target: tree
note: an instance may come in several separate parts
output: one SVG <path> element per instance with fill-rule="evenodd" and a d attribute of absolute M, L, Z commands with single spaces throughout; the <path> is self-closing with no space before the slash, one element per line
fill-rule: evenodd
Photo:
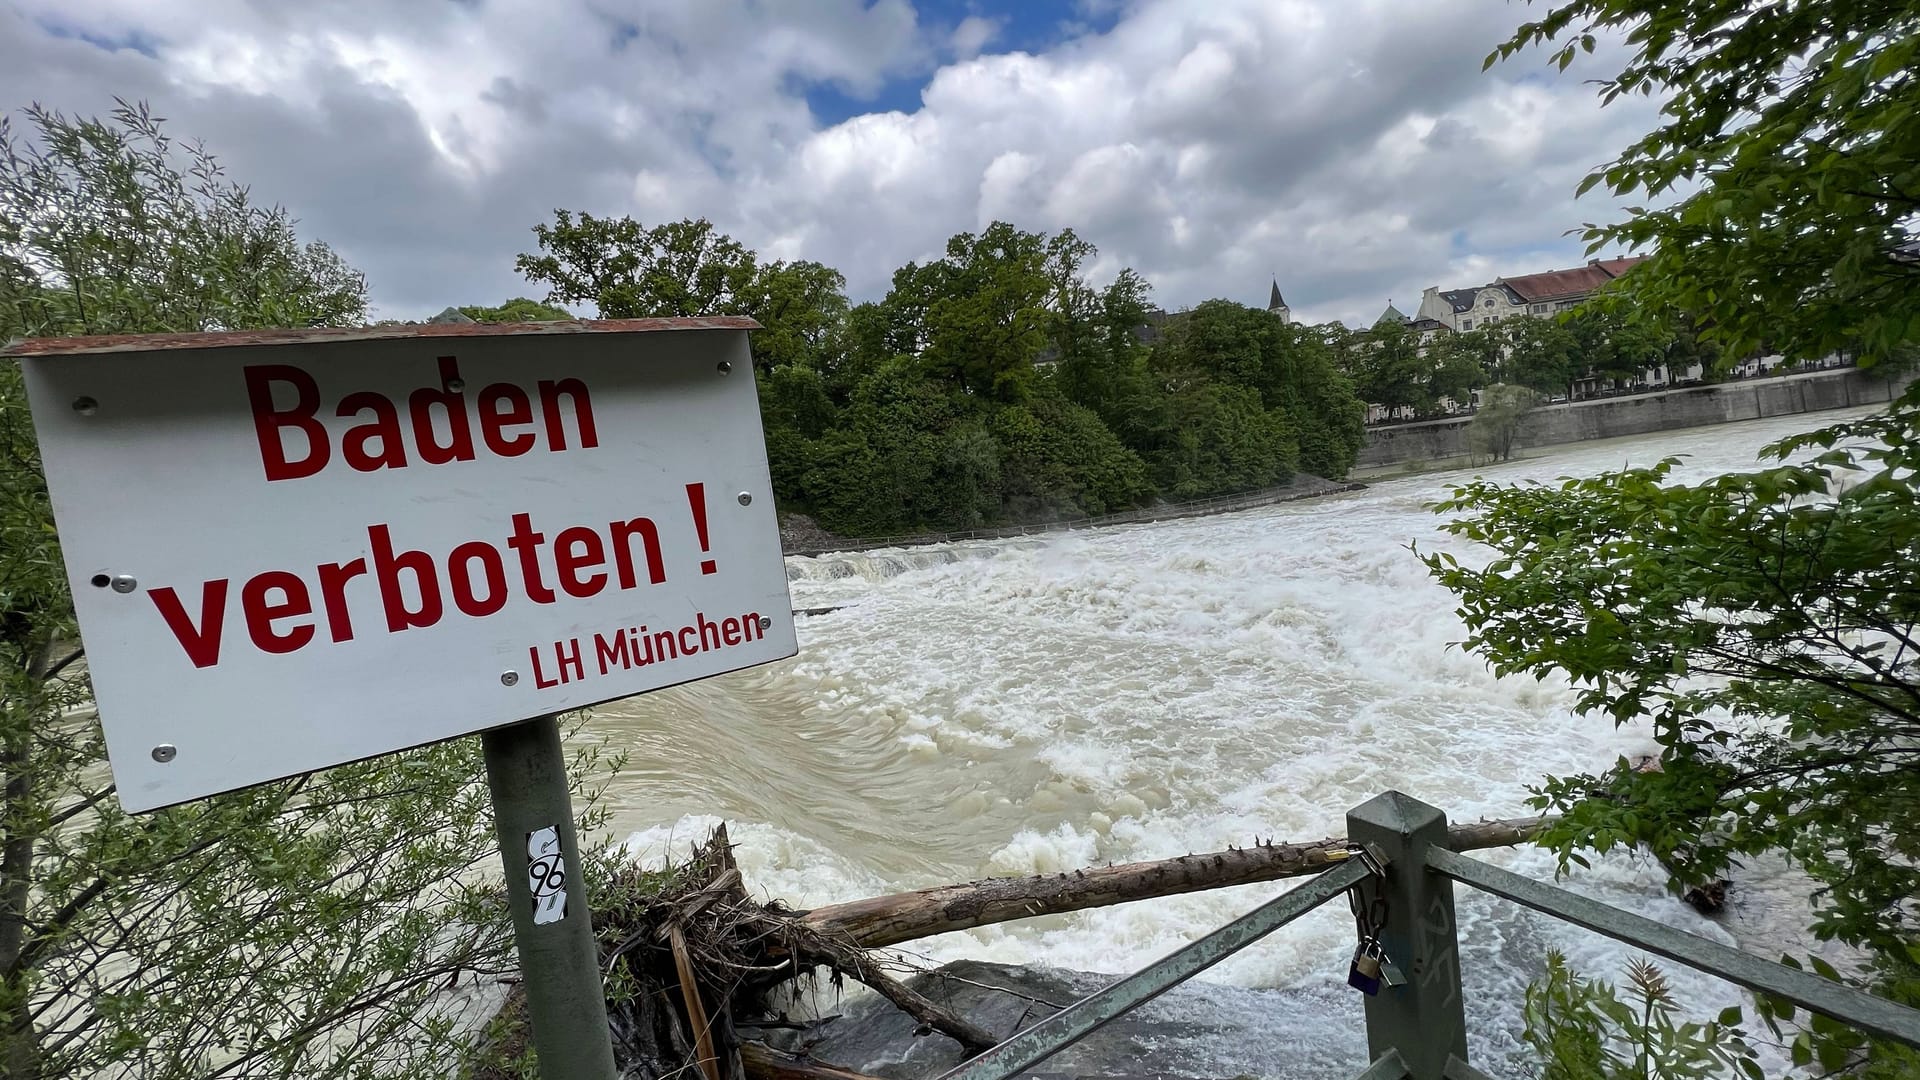
<path fill-rule="evenodd" d="M 1428 389 L 1427 377 L 1429 366 L 1419 352 L 1418 338 L 1400 323 L 1384 322 L 1356 338 L 1348 360 L 1348 369 L 1362 401 L 1391 408 L 1411 408 L 1418 414 L 1430 413 L 1434 404 Z"/>
<path fill-rule="evenodd" d="M 1577 852 L 1643 844 L 1667 866 L 1676 891 L 1720 878 L 1741 858 L 1774 851 L 1786 854 L 1820 884 L 1813 898 L 1818 933 L 1874 949 L 1890 979 L 1913 978 L 1916 941 L 1907 909 L 1920 887 L 1920 583 L 1912 570 L 1920 556 L 1920 396 L 1917 389 L 1886 414 L 1783 440 L 1765 453 L 1777 461 L 1812 451 L 1812 459 L 1683 485 L 1671 482 L 1675 461 L 1546 486 L 1466 485 L 1438 509 L 1471 514 L 1446 528 L 1492 549 L 1493 559 L 1479 568 L 1443 552 L 1425 556 L 1429 570 L 1461 599 L 1468 648 L 1485 657 L 1499 674 L 1563 672 L 1579 688 L 1578 709 L 1623 723 L 1645 719 L 1662 749 L 1662 769 L 1547 778 L 1536 802 L 1566 815 L 1545 837 L 1565 861 L 1585 862 Z"/>
<path fill-rule="evenodd" d="M 1546 395 L 1568 395 L 1576 373 L 1575 340 L 1564 320 L 1557 318 L 1508 319 L 1489 330 L 1473 332 L 1485 335 L 1497 355 L 1490 368 L 1497 381 L 1526 387 Z"/>
<path fill-rule="evenodd" d="M 1070 229 L 1064 229 L 1045 240 L 1045 273 L 1049 282 L 1048 308 L 1053 312 L 1052 341 L 1056 363 L 1069 366 L 1100 347 L 1096 336 L 1101 315 L 1100 296 L 1085 279 L 1086 265 L 1098 254 L 1095 246 L 1081 239 Z"/>
<path fill-rule="evenodd" d="M 1049 276 L 1047 238 L 1042 234 L 1024 232 L 1005 222 L 995 222 L 979 234 L 957 234 L 948 241 L 945 259 L 921 268 L 913 285 L 925 295 L 925 344 L 920 359 L 930 375 L 950 382 L 964 391 L 1002 401 L 1020 401 L 1031 388 L 1034 361 L 1046 346 L 1058 317 L 1048 306 L 1055 284 Z"/>
<path fill-rule="evenodd" d="M 66 578 L 17 364 L 0 362 L 0 820 L 0 1073 L 12 1078 L 118 1075 L 170 1078 L 253 1075 L 337 1077 L 413 1076 L 451 1060 L 459 1035 L 433 1005 L 447 989 L 512 971 L 504 913 L 472 871 L 495 852 L 478 752 L 466 741 L 269 785 L 135 818 L 121 812 L 106 774 L 100 726 L 79 709 L 89 697 Z M 179 156 L 145 108 L 122 106 L 105 122 L 28 109 L 28 135 L 0 134 L 0 337 L 337 325 L 364 317 L 363 279 L 322 245 L 298 243 L 284 210 L 258 206 L 197 147 Z"/>
<path fill-rule="evenodd" d="M 516 297 L 498 306 L 493 307 L 469 305 L 460 307 L 459 311 L 478 322 L 493 323 L 518 323 L 565 320 L 574 319 L 573 315 L 564 309 L 522 297 Z"/>
<path fill-rule="evenodd" d="M 1473 391 L 1488 384 L 1488 373 L 1476 358 L 1461 350 L 1440 348 L 1432 358 L 1427 380 L 1426 393 L 1431 399 L 1452 401 L 1456 407 L 1471 405 Z"/>
<path fill-rule="evenodd" d="M 1352 467 L 1365 441 L 1365 405 L 1338 364 L 1345 347 L 1344 336 L 1325 327 L 1292 324 L 1275 327 L 1268 332 L 1274 357 L 1269 361 L 1268 405 L 1284 414 L 1297 442 L 1299 469 L 1323 477 L 1344 477 Z"/>
<path fill-rule="evenodd" d="M 1146 465 L 1109 430 L 1092 411 L 1070 402 L 1056 391 L 1036 394 L 1029 402 L 1000 409 L 992 417 L 991 430 L 999 446 L 1004 496 L 1009 514 L 1018 520 L 1104 514 L 1137 505 L 1153 493 Z"/>
<path fill-rule="evenodd" d="M 1547 779 L 1537 800 L 1566 814 L 1546 838 L 1565 862 L 1619 845 L 1646 845 L 1667 864 L 1676 889 L 1719 875 L 1738 859 L 1766 851 L 1787 854 L 1819 883 L 1812 898 L 1816 931 L 1873 949 L 1879 992 L 1920 1002 L 1920 946 L 1909 912 L 1920 885 L 1920 637 L 1920 587 L 1912 570 L 1920 556 L 1920 392 L 1910 392 L 1884 414 L 1783 440 L 1764 454 L 1777 464 L 1685 485 L 1672 482 L 1673 461 L 1540 488 L 1468 484 L 1440 509 L 1468 515 L 1449 529 L 1492 548 L 1492 561 L 1477 567 L 1440 552 L 1426 557 L 1429 570 L 1459 596 L 1471 647 L 1502 673 L 1565 673 L 1578 687 L 1580 711 L 1650 724 L 1663 750 L 1663 770 Z M 1589 246 L 1652 246 L 1652 257 L 1602 293 L 1603 310 L 1667 326 L 1693 326 L 1720 355 L 1743 356 L 1766 343 L 1799 359 L 1854 348 L 1865 365 L 1898 361 L 1920 344 L 1920 262 L 1901 249 L 1910 243 L 1920 156 L 1920 3 L 1837 0 L 1565 0 L 1497 49 L 1488 62 L 1552 41 L 1561 68 L 1605 33 L 1624 35 L 1630 54 L 1621 72 L 1599 83 L 1605 102 L 1629 93 L 1667 95 L 1660 125 L 1583 184 L 1672 203 L 1628 209 L 1622 221 L 1587 226 Z M 1794 1054 L 1833 1072 L 1861 1065 L 1869 1075 L 1911 1075 L 1915 1054 L 1818 1023 L 1800 1035 Z"/>
<path fill-rule="evenodd" d="M 762 325 L 750 338 L 756 369 L 765 372 L 787 364 L 819 369 L 830 368 L 843 344 L 849 310 L 843 274 L 818 262 L 803 261 L 779 261 L 759 266 L 746 290 L 742 310 Z"/>
<path fill-rule="evenodd" d="M 516 268 L 531 282 L 548 284 L 548 303 L 595 305 L 602 319 L 742 314 L 756 270 L 754 254 L 718 230 L 706 218 L 686 219 L 648 228 L 630 217 L 604 218 L 558 210 L 553 224 L 533 227 L 541 254 L 524 253 L 516 258 Z"/>
<path fill-rule="evenodd" d="M 158 121 L 143 106 L 120 104 L 109 121 L 73 120 L 37 107 L 23 111 L 33 139 L 24 141 L 12 128 L 12 117 L 0 116 L 0 326 L 15 336 L 135 332 L 159 327 L 187 331 L 273 326 L 318 326 L 356 322 L 365 315 L 365 280 L 323 243 L 299 244 L 286 211 L 255 205 L 245 189 L 226 180 L 214 158 L 197 146 L 187 148 L 182 162 Z"/>
<path fill-rule="evenodd" d="M 1920 7 L 1909 0 L 1730 0 L 1704 5 L 1685 0 L 1563 0 L 1496 49 L 1487 64 L 1540 44 L 1558 44 L 1554 59 L 1563 70 L 1579 50 L 1593 52 L 1599 34 L 1623 35 L 1632 54 L 1620 72 L 1598 83 L 1604 103 L 1629 94 L 1666 95 L 1662 123 L 1582 183 L 1581 192 L 1602 184 L 1618 198 L 1674 201 L 1633 209 L 1621 221 L 1586 225 L 1589 251 L 1622 247 L 1651 249 L 1651 258 L 1607 290 L 1616 309 L 1661 317 L 1680 311 L 1700 318 L 1703 336 L 1724 353 L 1741 357 L 1769 345 L 1792 358 L 1817 358 L 1839 350 L 1857 350 L 1867 363 L 1897 355 L 1920 331 L 1920 261 L 1906 251 L 1920 207 L 1920 85 Z"/>
<path fill-rule="evenodd" d="M 1636 312 L 1631 315 L 1602 307 L 1582 307 L 1570 313 L 1561 324 L 1568 336 L 1570 360 L 1574 366 L 1588 374 L 1618 381 L 1632 381 L 1662 363 L 1673 338 L 1666 320 L 1652 313 Z"/>
<path fill-rule="evenodd" d="M 1528 388 L 1504 384 L 1494 384 L 1483 389 L 1481 405 L 1468 427 L 1467 437 L 1476 453 L 1494 460 L 1510 460 L 1526 417 L 1533 409 L 1536 401 L 1534 392 Z"/>

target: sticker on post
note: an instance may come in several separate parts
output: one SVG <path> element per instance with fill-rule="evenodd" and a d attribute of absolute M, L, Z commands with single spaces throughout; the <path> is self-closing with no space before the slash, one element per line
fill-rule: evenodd
<path fill-rule="evenodd" d="M 564 854 L 557 827 L 548 827 L 529 832 L 527 838 L 528 876 L 533 908 L 533 925 L 543 925 L 562 921 L 566 915 L 567 898 Z"/>

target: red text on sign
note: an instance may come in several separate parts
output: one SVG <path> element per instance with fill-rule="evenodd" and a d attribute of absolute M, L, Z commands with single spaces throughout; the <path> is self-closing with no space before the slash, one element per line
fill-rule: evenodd
<path fill-rule="evenodd" d="M 501 543 L 487 538 L 460 543 L 442 556 L 398 546 L 385 522 L 367 526 L 368 557 L 320 564 L 308 575 L 273 569 L 248 578 L 238 590 L 238 615 L 253 646 L 268 654 L 292 653 L 313 642 L 323 627 L 333 643 L 349 641 L 369 628 L 354 622 L 355 605 L 370 610 L 376 602 L 388 633 L 436 625 L 452 610 L 477 619 L 499 613 L 515 595 L 537 604 L 554 604 L 561 595 L 585 599 L 610 588 L 629 590 L 666 581 L 667 573 L 657 528 L 649 517 L 611 521 L 602 528 L 572 525 L 548 537 L 523 513 L 511 516 L 512 530 Z M 183 596 L 171 586 L 147 591 L 163 621 L 196 668 L 210 667 L 220 662 L 231 591 L 230 578 L 203 581 L 196 596 Z"/>
<path fill-rule="evenodd" d="M 438 358 L 441 386 L 416 389 L 402 403 L 363 389 L 342 395 L 332 413 L 337 418 L 358 421 L 339 433 L 338 455 L 351 469 L 361 472 L 403 468 L 415 461 L 430 465 L 475 460 L 481 449 L 500 458 L 527 455 L 544 441 L 550 453 L 599 445 L 588 388 L 578 379 L 538 380 L 534 394 L 512 383 L 494 383 L 468 397 L 454 356 Z M 253 365 L 242 369 L 265 475 L 270 482 L 315 476 L 334 459 L 335 444 L 328 426 L 320 417 L 324 400 L 314 375 L 291 365 Z"/>

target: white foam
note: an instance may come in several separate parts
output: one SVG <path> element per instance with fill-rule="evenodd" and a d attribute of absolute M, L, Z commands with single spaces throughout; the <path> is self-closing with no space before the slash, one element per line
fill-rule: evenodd
<path fill-rule="evenodd" d="M 788 560 L 795 607 L 848 606 L 801 622 L 800 659 L 602 709 L 594 735 L 633 746 L 641 766 L 613 795 L 637 851 L 696 840 L 710 820 L 727 818 L 748 882 L 800 907 L 993 874 L 1058 872 L 1088 863 L 1165 857 L 1269 838 L 1303 841 L 1342 833 L 1345 810 L 1390 787 L 1444 807 L 1455 820 L 1523 814 L 1527 786 L 1544 773 L 1603 769 L 1617 757 L 1654 751 L 1645 729 L 1576 716 L 1563 680 L 1495 679 L 1480 660 L 1450 645 L 1466 636 L 1450 595 L 1433 583 L 1406 545 L 1473 557 L 1426 508 L 1468 473 L 1383 483 L 1363 492 L 1215 517 L 1015 540 Z M 1133 969 L 1235 918 L 1284 886 L 1256 886 L 981 929 L 912 945 L 933 960 L 971 957 L 1119 973 Z M 1619 980 L 1630 952 L 1603 939 L 1481 896 L 1462 897 L 1463 963 L 1479 1049 L 1496 1065 L 1516 1047 L 1519 1001 L 1548 947 L 1563 949 L 1585 974 Z M 1338 992 L 1354 931 L 1337 903 L 1210 971 L 1215 981 L 1310 990 L 1330 1011 L 1300 1019 L 1306 1030 L 1349 1031 L 1358 1006 Z M 1799 417 L 1582 446 L 1484 471 L 1500 480 L 1548 479 L 1687 453 L 1686 478 L 1750 466 L 1759 445 L 1828 419 Z M 1624 856 L 1602 859 L 1572 885 L 1603 900 L 1711 935 L 1725 935 L 1666 896 L 1658 868 Z M 1705 1016 L 1740 998 L 1729 986 L 1665 965 L 1683 1000 Z M 1553 873 L 1545 855 L 1527 850 L 1490 856 L 1537 878 Z"/>

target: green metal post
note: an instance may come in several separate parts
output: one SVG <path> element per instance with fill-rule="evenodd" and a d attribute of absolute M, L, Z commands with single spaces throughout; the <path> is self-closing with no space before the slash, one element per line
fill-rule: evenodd
<path fill-rule="evenodd" d="M 481 736 L 532 1033 L 541 1075 L 552 1080 L 616 1080 L 602 978 L 575 834 L 566 766 L 557 721 L 551 715 L 484 732 Z"/>
<path fill-rule="evenodd" d="M 1381 988 L 1379 995 L 1366 998 L 1365 1009 L 1370 1057 L 1377 1058 L 1397 1049 L 1413 1080 L 1444 1080 L 1450 1057 L 1467 1061 L 1466 1031 L 1451 880 L 1427 868 L 1425 854 L 1429 846 L 1445 847 L 1449 841 L 1445 812 L 1396 791 L 1387 791 L 1348 813 L 1348 840 L 1370 850 L 1386 861 L 1384 875 L 1365 878 L 1359 887 L 1363 901 L 1370 909 L 1376 899 L 1385 898 L 1386 921 L 1379 935 L 1388 958 L 1404 972 L 1406 985 Z"/>

